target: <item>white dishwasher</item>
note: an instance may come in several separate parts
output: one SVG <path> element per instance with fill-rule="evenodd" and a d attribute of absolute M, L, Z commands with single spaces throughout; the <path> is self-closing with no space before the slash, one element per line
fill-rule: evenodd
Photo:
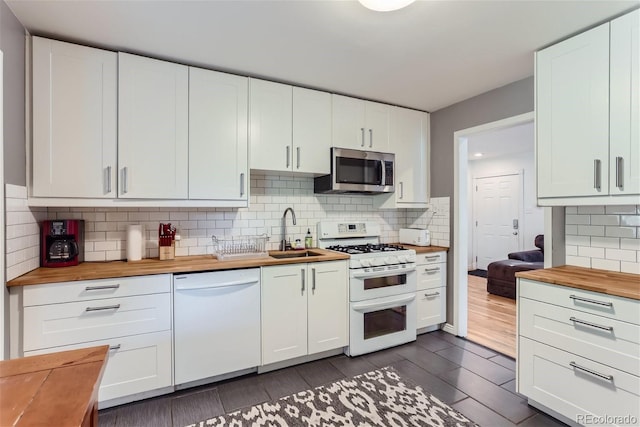
<path fill-rule="evenodd" d="M 175 384 L 178 385 L 258 366 L 260 361 L 260 269 L 234 270 L 174 275 L 174 322 Z"/>

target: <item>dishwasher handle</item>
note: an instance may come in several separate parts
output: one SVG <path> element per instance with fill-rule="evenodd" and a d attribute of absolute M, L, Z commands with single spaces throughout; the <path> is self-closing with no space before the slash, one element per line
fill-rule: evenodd
<path fill-rule="evenodd" d="M 260 279 L 256 279 L 250 280 L 242 279 L 242 280 L 222 282 L 218 283 L 199 283 L 189 284 L 188 282 L 176 283 L 175 288 L 177 290 L 191 290 L 210 289 L 231 287 L 238 286 L 258 284 Z M 183 279 L 187 276 L 183 276 L 181 277 L 177 277 L 174 279 Z"/>

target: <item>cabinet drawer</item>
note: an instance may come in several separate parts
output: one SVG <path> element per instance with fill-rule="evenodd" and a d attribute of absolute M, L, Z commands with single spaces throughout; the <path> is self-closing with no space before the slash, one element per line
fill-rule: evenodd
<path fill-rule="evenodd" d="M 432 264 L 422 265 L 417 267 L 417 289 L 428 289 L 430 288 L 446 286 L 446 263 L 437 263 Z"/>
<path fill-rule="evenodd" d="M 157 294 L 153 295 L 137 296 L 123 298 L 30 307 L 24 307 L 24 350 L 27 351 L 125 336 L 171 329 L 171 305 L 170 294 Z"/>
<path fill-rule="evenodd" d="M 591 359 L 640 377 L 640 326 L 608 318 L 532 300 L 525 298 L 521 298 L 518 305 L 519 315 L 519 335 L 527 337 L 575 354 L 586 355 Z"/>
<path fill-rule="evenodd" d="M 436 287 L 416 292 L 417 327 L 418 329 L 442 323 L 446 321 L 446 287 Z"/>
<path fill-rule="evenodd" d="M 160 332 L 109 339 L 41 350 L 24 352 L 24 356 L 28 356 L 100 345 L 109 345 L 110 349 L 107 363 L 103 377 L 100 384 L 99 397 L 100 402 L 116 398 L 170 386 L 172 385 L 171 372 L 172 365 L 171 352 L 171 331 Z"/>
<path fill-rule="evenodd" d="M 446 252 L 437 252 L 433 253 L 426 253 L 416 254 L 416 264 L 418 265 L 438 263 L 446 263 Z"/>
<path fill-rule="evenodd" d="M 28 286 L 23 286 L 23 306 L 28 306 L 63 303 L 139 295 L 170 292 L 171 286 L 171 274 L 166 274 L 156 275 L 82 281 L 65 282 Z"/>
<path fill-rule="evenodd" d="M 640 378 L 618 370 L 520 336 L 518 361 L 519 369 L 519 382 L 518 391 L 529 398 L 581 424 L 589 424 L 587 416 L 626 416 L 640 418 Z"/>
<path fill-rule="evenodd" d="M 519 297 L 524 297 L 584 312 L 602 316 L 617 320 L 640 325 L 640 301 L 595 292 L 585 291 L 580 289 L 550 284 L 524 279 L 518 279 L 519 283 L 518 293 Z"/>

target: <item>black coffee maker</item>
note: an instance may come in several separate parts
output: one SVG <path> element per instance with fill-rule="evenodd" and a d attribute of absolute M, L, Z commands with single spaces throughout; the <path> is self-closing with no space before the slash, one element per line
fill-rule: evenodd
<path fill-rule="evenodd" d="M 40 265 L 43 267 L 61 267 L 74 266 L 84 261 L 84 220 L 48 220 L 41 223 L 41 250 Z"/>

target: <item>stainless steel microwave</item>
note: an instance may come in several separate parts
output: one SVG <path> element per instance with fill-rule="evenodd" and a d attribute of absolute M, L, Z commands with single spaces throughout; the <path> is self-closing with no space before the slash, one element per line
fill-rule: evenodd
<path fill-rule="evenodd" d="M 363 193 L 367 194 L 388 193 L 394 192 L 394 170 L 395 154 L 331 147 L 331 174 L 314 178 L 314 193 Z"/>

